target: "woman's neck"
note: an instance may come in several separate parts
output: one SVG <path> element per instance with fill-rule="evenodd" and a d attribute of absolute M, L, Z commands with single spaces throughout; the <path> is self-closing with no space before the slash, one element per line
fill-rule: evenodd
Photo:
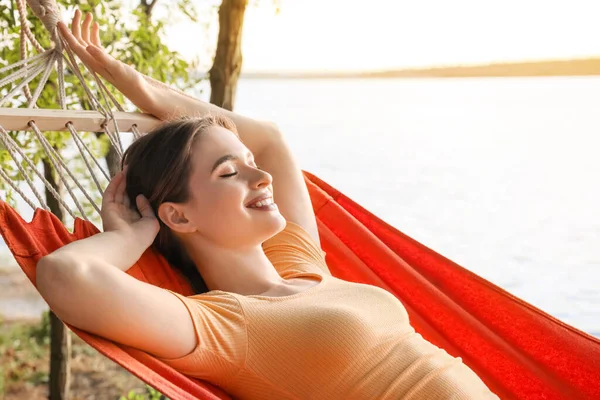
<path fill-rule="evenodd" d="M 277 287 L 285 284 L 285 280 L 280 276 L 273 265 L 264 253 L 261 245 L 243 249 L 238 249 L 234 251 L 229 248 L 222 248 L 215 245 L 203 243 L 205 244 L 193 247 L 188 253 L 202 276 L 209 290 L 218 290 L 246 295 L 258 295 L 272 290 Z"/>

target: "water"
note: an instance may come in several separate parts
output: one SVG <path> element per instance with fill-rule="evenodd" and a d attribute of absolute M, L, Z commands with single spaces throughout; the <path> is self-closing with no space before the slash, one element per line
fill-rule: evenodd
<path fill-rule="evenodd" d="M 429 247 L 569 324 L 600 338 L 600 182 L 600 134 L 600 78 L 586 78 L 373 80 L 241 80 L 235 109 L 243 114 L 275 121 L 288 138 L 303 169 L 316 174 L 383 219 Z"/>
<path fill-rule="evenodd" d="M 535 79 L 328 80 L 247 80 L 240 82 L 236 107 L 239 112 L 275 121 L 288 138 L 303 169 L 315 173 L 378 216 L 427 246 L 562 320 L 600 337 L 600 157 L 600 78 L 541 78 Z"/>

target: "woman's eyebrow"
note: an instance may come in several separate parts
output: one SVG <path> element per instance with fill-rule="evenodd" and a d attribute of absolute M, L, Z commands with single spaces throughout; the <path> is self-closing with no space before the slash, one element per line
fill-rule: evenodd
<path fill-rule="evenodd" d="M 239 160 L 239 157 L 236 156 L 231 154 L 226 154 L 215 161 L 211 170 L 211 174 L 220 165 L 225 162 L 232 160 Z M 254 156 L 252 152 L 248 151 L 248 155 Z"/>
<path fill-rule="evenodd" d="M 238 157 L 231 154 L 227 154 L 217 159 L 213 166 L 211 170 L 211 173 L 220 165 L 225 162 L 232 160 L 236 160 L 240 159 Z"/>

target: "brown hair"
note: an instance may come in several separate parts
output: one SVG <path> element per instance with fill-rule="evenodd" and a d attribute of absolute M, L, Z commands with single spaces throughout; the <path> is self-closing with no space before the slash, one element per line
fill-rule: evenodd
<path fill-rule="evenodd" d="M 211 115 L 201 118 L 187 118 L 165 123 L 133 142 L 124 153 L 122 164 L 128 166 L 126 178 L 126 193 L 132 205 L 136 204 L 135 199 L 140 193 L 147 198 L 155 214 L 158 215 L 158 207 L 165 202 L 182 203 L 188 201 L 190 195 L 189 184 L 192 168 L 192 148 L 197 138 L 210 127 L 219 126 L 227 129 L 238 135 L 234 123 L 225 117 L 217 115 Z M 167 226 L 159 218 L 160 230 L 152 245 L 154 249 L 164 256 L 171 266 L 182 273 L 189 282 L 196 293 L 204 293 L 209 290 L 198 270 L 179 241 Z"/>

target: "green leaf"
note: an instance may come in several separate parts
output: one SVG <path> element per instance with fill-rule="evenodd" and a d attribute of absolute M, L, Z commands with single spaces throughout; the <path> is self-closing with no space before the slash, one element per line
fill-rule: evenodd
<path fill-rule="evenodd" d="M 154 78 L 182 89 L 190 88 L 196 86 L 200 80 L 189 76 L 188 69 L 198 65 L 198 60 L 186 60 L 178 53 L 171 50 L 164 40 L 165 32 L 170 23 L 178 18 L 148 18 L 137 1 L 133 11 L 131 3 L 120 0 L 57 0 L 59 7 L 69 10 L 79 7 L 83 12 L 94 12 L 94 19 L 101 25 L 101 39 L 107 50 L 115 57 Z M 0 0 L 0 35 L 2 42 L 0 49 L 0 67 L 20 61 L 19 41 L 20 23 L 16 13 L 15 0 Z M 90 101 L 76 75 L 65 69 L 64 81 L 67 109 L 86 110 L 92 109 Z M 11 136 L 39 168 L 46 153 L 39 142 L 31 132 L 10 132 Z M 59 109 L 58 94 L 58 73 L 52 72 L 42 90 L 36 106 L 43 109 Z M 86 166 L 79 155 L 66 161 L 76 177 L 97 202 L 100 198 L 96 186 L 90 178 Z M 196 23 L 202 23 L 199 10 L 193 0 L 176 0 L 176 6 L 169 9 L 179 11 L 179 15 Z M 69 132 L 45 132 L 44 135 L 53 147 L 60 152 L 74 148 L 73 140 Z M 48 49 L 51 44 L 50 36 L 43 25 L 30 11 L 27 20 L 32 31 L 41 45 Z M 105 135 L 85 135 L 85 140 L 93 151 L 100 157 L 107 154 L 110 144 Z M 0 160 L 4 171 L 15 179 L 24 179 L 6 150 L 0 148 Z M 6 192 L 6 198 L 10 205 L 16 203 L 14 192 L 0 178 L 0 189 Z M 26 107 L 25 96 L 19 95 L 9 101 L 5 106 L 16 107 Z M 125 103 L 124 96 L 108 83 L 107 88 L 121 103 Z M 86 213 L 92 221 L 96 214 L 92 206 L 85 199 L 84 204 Z M 96 84 L 84 68 L 79 68 L 92 89 Z M 41 79 L 37 76 L 29 85 L 34 91 Z M 9 88 L 4 87 L 0 89 L 0 97 L 8 93 Z M 33 172 L 24 164 L 27 174 L 34 178 Z M 38 54 L 30 45 L 29 55 Z M 203 12 L 214 13 L 212 9 L 205 8 Z M 0 79 L 12 72 L 0 74 Z M 133 20 L 131 25 L 124 22 Z"/>

